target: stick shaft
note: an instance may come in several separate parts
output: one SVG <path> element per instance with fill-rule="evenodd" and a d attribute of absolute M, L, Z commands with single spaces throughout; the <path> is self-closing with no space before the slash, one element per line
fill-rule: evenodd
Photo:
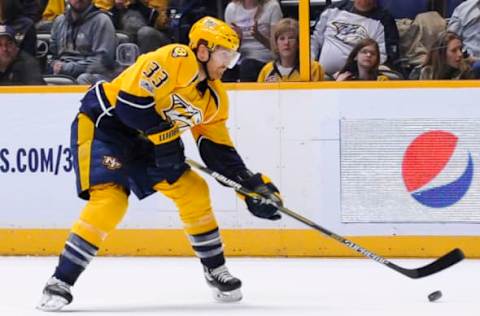
<path fill-rule="evenodd" d="M 305 217 L 285 207 L 278 205 L 273 201 L 254 192 L 244 187 L 240 184 L 190 159 L 185 160 L 190 166 L 211 176 L 221 183 L 234 189 L 239 193 L 252 198 L 260 200 L 264 203 L 274 206 L 282 213 L 312 228 L 341 243 L 345 246 L 359 253 L 364 256 L 388 267 L 411 278 L 421 278 L 438 272 L 460 261 L 464 258 L 463 252 L 459 249 L 455 249 L 446 254 L 433 262 L 423 267 L 416 269 L 407 269 L 399 266 L 391 262 L 385 258 L 359 245 L 350 240 L 335 233 L 319 225 Z"/>

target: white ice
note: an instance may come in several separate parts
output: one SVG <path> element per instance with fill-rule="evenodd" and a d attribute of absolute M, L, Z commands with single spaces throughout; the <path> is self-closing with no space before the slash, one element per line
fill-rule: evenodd
<path fill-rule="evenodd" d="M 382 265 L 367 259 L 339 259 L 227 258 L 230 272 L 242 279 L 244 298 L 240 303 L 224 304 L 215 302 L 211 296 L 210 289 L 206 286 L 199 263 L 195 258 L 145 258 L 99 257 L 94 260 L 74 287 L 74 301 L 64 309 L 71 315 L 86 315 L 90 316 L 107 315 L 254 315 L 279 316 L 289 315 L 378 316 L 412 315 L 431 316 L 455 315 L 462 316 L 478 315 L 480 304 L 480 260 L 466 260 L 451 268 L 424 279 L 412 280 Z M 44 284 L 56 265 L 58 259 L 51 257 L 0 257 L 0 316 L 52 315 L 34 309 Z M 416 267 L 427 263 L 432 260 L 420 260 L 392 259 L 395 263 L 408 267 Z M 444 296 L 435 303 L 428 302 L 427 295 L 434 290 L 441 290 Z"/>

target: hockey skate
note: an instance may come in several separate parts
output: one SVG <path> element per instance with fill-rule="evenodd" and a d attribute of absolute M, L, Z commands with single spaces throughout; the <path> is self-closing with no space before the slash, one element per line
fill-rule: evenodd
<path fill-rule="evenodd" d="M 208 285 L 212 288 L 213 292 L 214 299 L 220 302 L 234 302 L 242 300 L 241 285 L 241 281 L 230 274 L 226 266 L 223 265 L 219 267 L 214 269 L 209 269 L 204 266 L 204 274 Z"/>
<path fill-rule="evenodd" d="M 54 311 L 58 311 L 64 307 L 72 302 L 73 298 L 72 293 L 71 295 L 70 285 L 52 276 L 47 282 L 46 286 L 43 290 L 42 296 L 40 301 L 36 308 L 40 310 L 50 312 Z"/>

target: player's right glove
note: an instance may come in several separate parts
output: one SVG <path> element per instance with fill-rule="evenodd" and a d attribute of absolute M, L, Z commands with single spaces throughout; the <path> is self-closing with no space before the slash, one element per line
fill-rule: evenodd
<path fill-rule="evenodd" d="M 174 169 L 172 170 L 180 169 L 185 167 L 185 161 L 184 146 L 180 136 L 180 132 L 176 126 L 170 122 L 164 121 L 158 126 L 146 131 L 148 139 L 154 144 L 155 164 L 158 168 L 165 169 Z"/>
<path fill-rule="evenodd" d="M 256 173 L 247 178 L 240 181 L 242 185 L 248 189 L 257 193 L 264 197 L 276 202 L 277 205 L 282 206 L 283 204 L 279 191 L 275 185 L 271 181 L 268 177 L 259 173 Z M 249 211 L 255 216 L 266 219 L 273 220 L 277 220 L 281 218 L 281 216 L 277 208 L 271 205 L 267 204 L 260 200 L 257 200 L 247 196 L 243 196 L 247 205 Z"/>

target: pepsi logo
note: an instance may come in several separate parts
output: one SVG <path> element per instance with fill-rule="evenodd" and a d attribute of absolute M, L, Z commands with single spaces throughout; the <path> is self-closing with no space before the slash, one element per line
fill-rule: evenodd
<path fill-rule="evenodd" d="M 426 206 L 434 208 L 443 208 L 448 207 L 460 201 L 467 192 L 471 185 L 474 171 L 474 163 L 470 152 L 464 148 L 459 148 L 459 140 L 457 136 L 450 132 L 441 130 L 436 130 L 423 133 L 414 139 L 407 148 L 404 155 L 402 165 L 402 175 L 405 186 L 407 190 L 416 201 Z"/>

